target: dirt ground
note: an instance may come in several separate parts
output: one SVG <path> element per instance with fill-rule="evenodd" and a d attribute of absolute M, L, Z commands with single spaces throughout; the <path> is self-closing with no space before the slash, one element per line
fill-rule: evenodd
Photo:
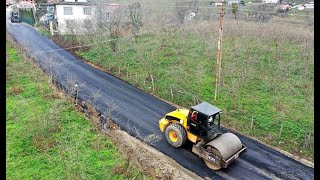
<path fill-rule="evenodd" d="M 132 162 L 142 170 L 146 175 L 151 176 L 152 179 L 203 179 L 194 173 L 186 169 L 180 165 L 175 161 L 169 157 L 160 152 L 153 148 L 145 144 L 139 140 L 131 136 L 127 133 L 123 131 L 119 130 L 110 130 L 110 135 L 117 146 L 122 152 L 126 153 L 131 162 Z"/>

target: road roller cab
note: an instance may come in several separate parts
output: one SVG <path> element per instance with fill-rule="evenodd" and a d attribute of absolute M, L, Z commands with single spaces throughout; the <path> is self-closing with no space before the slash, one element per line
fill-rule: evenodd
<path fill-rule="evenodd" d="M 190 108 L 190 110 L 184 109 L 178 109 L 167 114 L 164 118 L 160 119 L 159 124 L 160 130 L 165 133 L 165 136 L 169 144 L 175 147 L 182 147 L 186 142 L 188 140 L 194 143 L 191 151 L 203 159 L 209 168 L 216 170 L 220 169 L 221 167 L 225 168 L 241 154 L 246 148 L 237 136 L 231 133 L 220 133 L 220 116 L 221 110 L 218 108 L 206 102 L 204 102 Z"/>
<path fill-rule="evenodd" d="M 206 102 L 202 103 L 192 107 L 191 108 L 188 114 L 187 120 L 187 128 L 189 132 L 205 140 L 206 141 L 213 138 L 218 132 L 220 128 L 220 114 L 221 110 L 218 108 Z"/>

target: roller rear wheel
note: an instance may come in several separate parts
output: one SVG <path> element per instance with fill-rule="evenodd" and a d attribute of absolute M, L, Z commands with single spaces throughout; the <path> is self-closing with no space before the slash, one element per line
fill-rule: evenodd
<path fill-rule="evenodd" d="M 169 143 L 170 144 L 175 147 L 180 147 L 186 143 L 187 139 L 187 135 L 185 130 L 181 125 L 177 124 L 171 124 L 166 128 L 165 133 L 166 138 Z"/>

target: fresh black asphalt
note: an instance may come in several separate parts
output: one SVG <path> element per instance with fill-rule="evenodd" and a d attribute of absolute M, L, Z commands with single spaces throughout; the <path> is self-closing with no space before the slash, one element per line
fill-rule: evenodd
<path fill-rule="evenodd" d="M 63 50 L 53 42 L 40 34 L 31 27 L 23 24 L 12 24 L 7 18 L 6 28 L 19 45 L 24 47 L 29 56 L 33 57 L 41 67 L 49 73 L 53 73 L 53 78 L 63 87 L 68 89 L 70 82 L 75 82 L 80 85 L 79 90 L 79 98 L 82 100 L 92 100 L 99 111 L 103 112 L 107 110 L 110 104 L 115 107 L 113 112 L 112 110 L 113 119 L 121 128 L 137 138 L 142 139 L 151 134 L 156 134 L 162 136 L 161 140 L 150 144 L 155 148 L 161 152 L 169 156 L 186 168 L 194 172 L 202 177 L 208 177 L 214 179 L 314 179 L 314 169 L 306 166 L 256 141 L 236 133 L 241 140 L 248 148 L 239 158 L 226 169 L 218 171 L 214 171 L 206 167 L 202 160 L 196 155 L 191 152 L 191 144 L 187 144 L 185 148 L 175 148 L 169 145 L 164 136 L 159 129 L 158 122 L 165 114 L 176 108 L 115 77 L 107 73 L 101 71 L 77 59 L 65 50 Z"/>

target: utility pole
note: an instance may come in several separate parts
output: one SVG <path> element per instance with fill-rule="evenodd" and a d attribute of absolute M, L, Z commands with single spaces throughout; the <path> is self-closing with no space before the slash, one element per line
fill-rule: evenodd
<path fill-rule="evenodd" d="M 221 50 L 222 42 L 223 24 L 223 19 L 225 12 L 225 1 L 223 0 L 220 2 L 222 3 L 221 6 L 220 12 L 217 14 L 220 14 L 219 23 L 219 27 L 218 44 L 217 57 L 216 74 L 216 81 L 215 96 L 215 100 L 217 99 L 219 91 L 220 80 L 221 62 Z"/>

